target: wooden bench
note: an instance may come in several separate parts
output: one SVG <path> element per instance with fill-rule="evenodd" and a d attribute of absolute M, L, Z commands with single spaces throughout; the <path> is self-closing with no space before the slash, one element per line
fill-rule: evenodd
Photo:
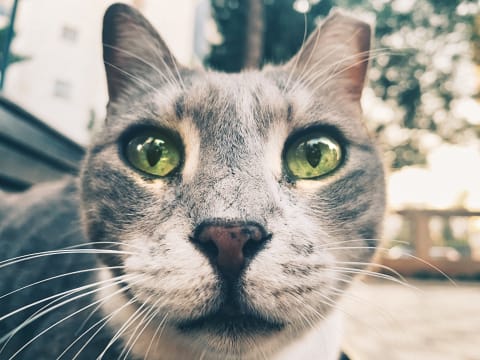
<path fill-rule="evenodd" d="M 380 252 L 380 256 L 379 263 L 386 266 L 390 267 L 405 276 L 428 276 L 443 277 L 440 270 L 449 276 L 458 277 L 480 277 L 480 255 L 478 252 L 479 248 L 471 249 L 470 255 L 462 256 L 456 259 L 451 259 L 440 257 L 432 257 L 431 249 L 435 246 L 431 236 L 429 222 L 433 217 L 437 217 L 447 220 L 453 217 L 458 217 L 469 218 L 480 217 L 480 211 L 472 211 L 464 209 L 406 209 L 395 212 L 408 222 L 410 231 L 409 241 L 413 250 L 412 256 L 408 256 L 397 258 L 390 258 L 386 252 Z"/>
<path fill-rule="evenodd" d="M 0 189 L 8 191 L 21 191 L 36 183 L 56 179 L 68 174 L 74 174 L 78 173 L 80 162 L 84 155 L 84 148 L 48 126 L 39 119 L 4 97 L 0 95 Z"/>

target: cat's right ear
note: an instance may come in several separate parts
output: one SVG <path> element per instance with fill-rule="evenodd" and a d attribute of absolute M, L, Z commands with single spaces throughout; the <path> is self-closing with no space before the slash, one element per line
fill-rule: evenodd
<path fill-rule="evenodd" d="M 316 31 L 312 33 L 300 50 L 298 54 L 285 65 L 285 70 L 315 90 L 327 89 L 331 84 L 342 97 L 358 102 L 360 98 L 364 84 L 370 55 L 371 25 L 338 9 L 334 9 Z"/>
<path fill-rule="evenodd" d="M 108 8 L 104 16 L 102 37 L 103 45 L 103 55 L 107 78 L 109 97 L 110 102 L 114 102 L 123 96 L 128 98 L 130 89 L 135 88 L 148 90 L 163 83 L 180 84 L 180 71 L 181 67 L 157 32 L 141 13 L 126 4 L 114 4 Z"/>

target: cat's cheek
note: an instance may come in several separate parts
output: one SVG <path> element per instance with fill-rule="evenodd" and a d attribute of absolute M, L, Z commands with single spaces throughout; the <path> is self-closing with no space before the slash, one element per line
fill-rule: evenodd
<path fill-rule="evenodd" d="M 290 246 L 283 247 L 284 252 L 274 253 L 267 251 L 257 256 L 247 269 L 242 282 L 244 287 L 242 295 L 248 305 L 266 317 L 291 324 L 296 324 L 295 327 L 302 325 L 304 317 L 315 318 L 326 315 L 331 309 L 326 299 L 332 298 L 332 290 L 337 287 L 335 272 L 331 270 L 335 263 L 335 256 L 320 249 L 317 254 L 312 254 L 307 257 L 302 257 L 294 252 Z M 282 245 L 277 245 L 275 251 L 279 250 Z"/>
<path fill-rule="evenodd" d="M 203 256 L 180 235 L 170 232 L 168 236 L 162 238 L 145 236 L 133 235 L 127 241 L 134 253 L 127 257 L 124 264 L 127 273 L 140 275 L 145 278 L 133 287 L 133 293 L 139 298 L 140 302 L 146 302 L 159 308 L 160 312 L 168 312 L 173 319 L 187 319 L 200 316 L 205 310 L 216 306 L 221 296 L 221 290 L 219 281 L 207 259 Z"/>

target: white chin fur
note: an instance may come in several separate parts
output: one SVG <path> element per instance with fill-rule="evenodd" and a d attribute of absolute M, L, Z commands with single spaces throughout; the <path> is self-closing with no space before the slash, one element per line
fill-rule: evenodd
<path fill-rule="evenodd" d="M 338 311 L 334 311 L 319 325 L 302 336 L 292 342 L 280 342 L 287 345 L 283 348 L 279 348 L 279 343 L 274 341 L 275 350 L 262 348 L 258 354 L 252 353 L 247 357 L 228 357 L 232 360 L 251 359 L 265 359 L 265 354 L 274 354 L 266 358 L 273 360 L 289 360 L 293 359 L 306 360 L 320 359 L 325 360 L 335 360 L 339 358 L 342 328 L 342 322 L 341 315 Z M 155 337 L 158 324 L 153 324 L 146 327 L 139 322 L 144 317 L 140 316 L 137 321 L 132 322 L 128 329 L 144 329 L 133 346 L 131 353 L 136 357 L 148 360 L 190 360 L 200 358 L 207 360 L 222 360 L 227 359 L 224 354 L 220 356 L 197 347 L 188 350 L 188 344 L 184 341 L 179 341 L 174 329 L 164 328 L 158 340 L 150 341 Z M 115 315 L 110 319 L 108 323 L 115 333 L 127 322 L 131 319 L 137 309 L 135 305 L 127 305 L 129 299 L 119 291 L 118 285 L 105 288 L 98 293 L 98 300 L 108 297 L 109 301 L 102 302 L 102 310 L 106 317 L 116 311 Z M 113 277 L 109 269 L 104 269 L 99 273 L 100 280 L 106 280 Z M 126 345 L 132 337 L 132 331 L 126 331 L 120 337 Z"/>
<path fill-rule="evenodd" d="M 325 360 L 338 360 L 340 356 L 341 339 L 343 331 L 343 321 L 341 313 L 337 310 L 334 310 L 323 322 L 287 347 L 279 352 L 272 360 L 288 360 L 292 359 L 307 360 L 314 360 L 318 359 Z"/>

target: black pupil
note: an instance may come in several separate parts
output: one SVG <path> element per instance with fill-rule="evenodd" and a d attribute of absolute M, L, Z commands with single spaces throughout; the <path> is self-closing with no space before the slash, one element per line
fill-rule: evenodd
<path fill-rule="evenodd" d="M 151 167 L 158 163 L 162 156 L 162 148 L 159 144 L 154 141 L 144 144 L 144 148 L 146 152 L 146 158 L 148 162 Z"/>
<path fill-rule="evenodd" d="M 305 155 L 308 162 L 313 168 L 317 167 L 320 162 L 321 158 L 321 148 L 320 143 L 313 141 L 307 141 L 305 144 Z"/>

